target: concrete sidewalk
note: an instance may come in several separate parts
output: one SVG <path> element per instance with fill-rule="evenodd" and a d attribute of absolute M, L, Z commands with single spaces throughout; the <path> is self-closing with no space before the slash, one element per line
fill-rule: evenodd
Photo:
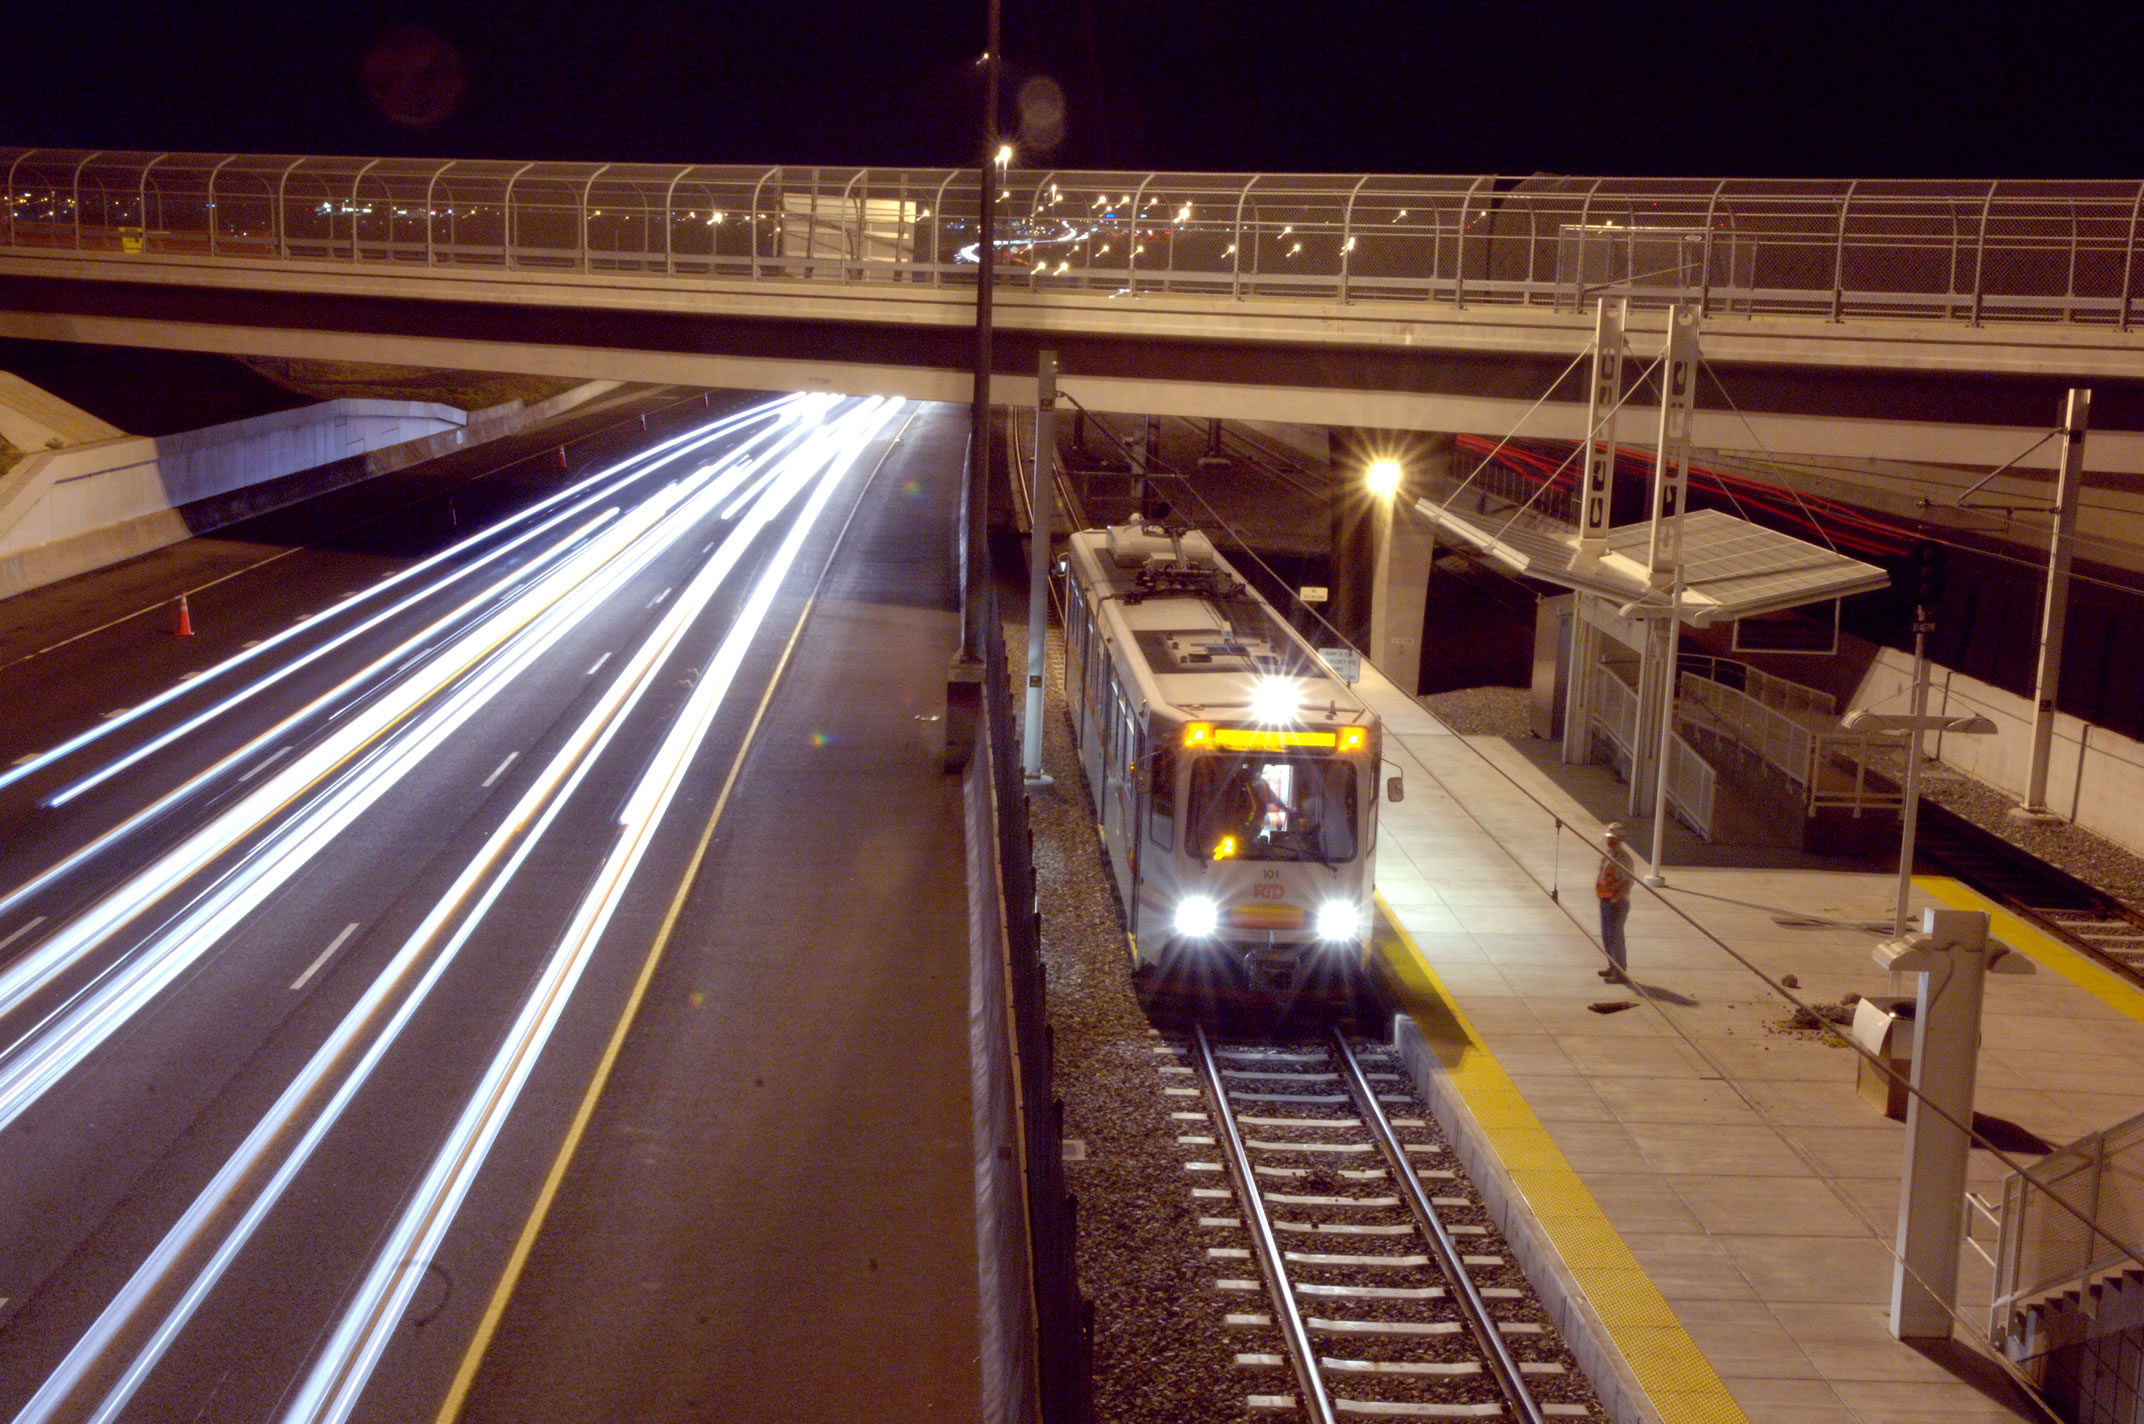
<path fill-rule="evenodd" d="M 1592 886 L 1601 822 L 1500 739 L 1459 739 L 1366 668 L 1364 691 L 1386 721 L 1386 755 L 1408 775 L 1406 801 L 1384 807 L 1376 873 L 1400 943 L 1390 950 L 1397 974 L 1424 995 L 1413 1014 L 1440 1072 L 1439 1099 L 1464 1121 L 1550 1257 L 1543 1264 L 1579 1294 L 1571 1323 L 1606 1338 L 1604 1397 L 1628 1393 L 1623 1418 L 1907 1424 L 2039 1417 L 1983 1351 L 1990 1271 L 1969 1248 L 1965 1252 L 1952 1348 L 1925 1355 L 1887 1333 L 1904 1130 L 1856 1094 L 1857 1055 L 1822 1033 L 1789 1028 L 1792 1007 L 1761 979 L 1796 975 L 1805 1003 L 1894 992 L 1869 955 L 1893 913 L 1896 877 L 1802 869 L 1670 869 L 1663 890 L 1638 889 L 1628 931 L 1633 987 L 1606 986 Z M 1976 1107 L 2058 1145 L 2144 1110 L 2144 993 L 2001 914 L 1994 933 L 2036 962 L 2034 976 L 1989 978 Z M 2007 1170 L 1991 1152 L 1973 1151 L 1969 1190 L 1991 1197 Z M 1954 881 L 1917 881 L 1915 905 L 1980 903 Z"/>

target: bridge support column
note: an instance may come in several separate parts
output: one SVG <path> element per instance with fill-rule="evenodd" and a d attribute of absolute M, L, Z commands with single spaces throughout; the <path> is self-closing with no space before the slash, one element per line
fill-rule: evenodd
<path fill-rule="evenodd" d="M 1452 482 L 1457 440 L 1445 434 L 1426 438 L 1421 453 L 1411 456 L 1399 489 L 1378 507 L 1374 526 L 1376 542 L 1370 612 L 1369 659 L 1386 677 L 1409 694 L 1419 693 L 1422 683 L 1423 635 L 1436 547 L 1433 527 L 1412 509 L 1412 488 L 1443 488 Z"/>

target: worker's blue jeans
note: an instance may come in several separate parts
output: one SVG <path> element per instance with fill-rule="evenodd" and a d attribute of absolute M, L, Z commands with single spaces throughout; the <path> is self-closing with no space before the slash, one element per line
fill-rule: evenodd
<path fill-rule="evenodd" d="M 1619 971 L 1627 969 L 1624 928 L 1630 909 L 1630 900 L 1624 896 L 1600 900 L 1601 934 L 1604 948 L 1613 966 Z"/>

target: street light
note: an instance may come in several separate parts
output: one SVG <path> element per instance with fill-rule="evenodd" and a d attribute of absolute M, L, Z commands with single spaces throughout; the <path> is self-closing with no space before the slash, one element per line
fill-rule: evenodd
<path fill-rule="evenodd" d="M 997 165 L 1001 168 L 1008 167 L 1014 156 L 1014 146 L 1010 143 L 1001 143 L 996 152 L 995 157 Z"/>
<path fill-rule="evenodd" d="M 1404 473 L 1399 462 L 1391 457 L 1379 457 L 1371 462 L 1365 472 L 1365 481 L 1370 493 L 1381 499 L 1389 499 L 1397 493 Z"/>

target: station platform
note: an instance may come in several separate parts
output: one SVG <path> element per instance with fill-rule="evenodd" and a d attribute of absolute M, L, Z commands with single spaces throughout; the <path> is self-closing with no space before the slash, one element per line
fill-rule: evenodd
<path fill-rule="evenodd" d="M 1533 1242 L 1535 1287 L 1561 1303 L 1564 1333 L 1617 1418 L 1773 1424 L 1963 1424 L 2044 1417 L 1985 1352 L 1989 1267 L 1965 1247 L 1952 1343 L 1929 1351 L 1899 1342 L 1887 1330 L 1905 1128 L 1856 1093 L 1859 1056 L 1823 1032 L 1790 1027 L 1793 1008 L 1761 979 L 1796 975 L 1804 1003 L 1899 992 L 1869 953 L 1890 932 L 1896 875 L 1789 867 L 1667 868 L 1663 888 L 1637 887 L 1627 933 L 1632 985 L 1605 983 L 1593 885 L 1604 819 L 1503 739 L 1457 737 L 1366 666 L 1359 687 L 1385 720 L 1385 755 L 1406 777 L 1405 800 L 1383 806 L 1376 865 L 1384 920 L 1377 950 L 1400 992 L 1433 1097 L 1481 1189 L 1500 1204 L 1515 1251 Z M 2034 961 L 2033 975 L 1988 977 L 1976 1109 L 2058 1145 L 2144 1110 L 2144 992 L 1997 910 L 1993 934 Z M 1953 880 L 1916 880 L 1913 905 L 1993 909 Z M 1976 1146 L 1967 1190 L 1992 1198 L 2007 1169 Z"/>

